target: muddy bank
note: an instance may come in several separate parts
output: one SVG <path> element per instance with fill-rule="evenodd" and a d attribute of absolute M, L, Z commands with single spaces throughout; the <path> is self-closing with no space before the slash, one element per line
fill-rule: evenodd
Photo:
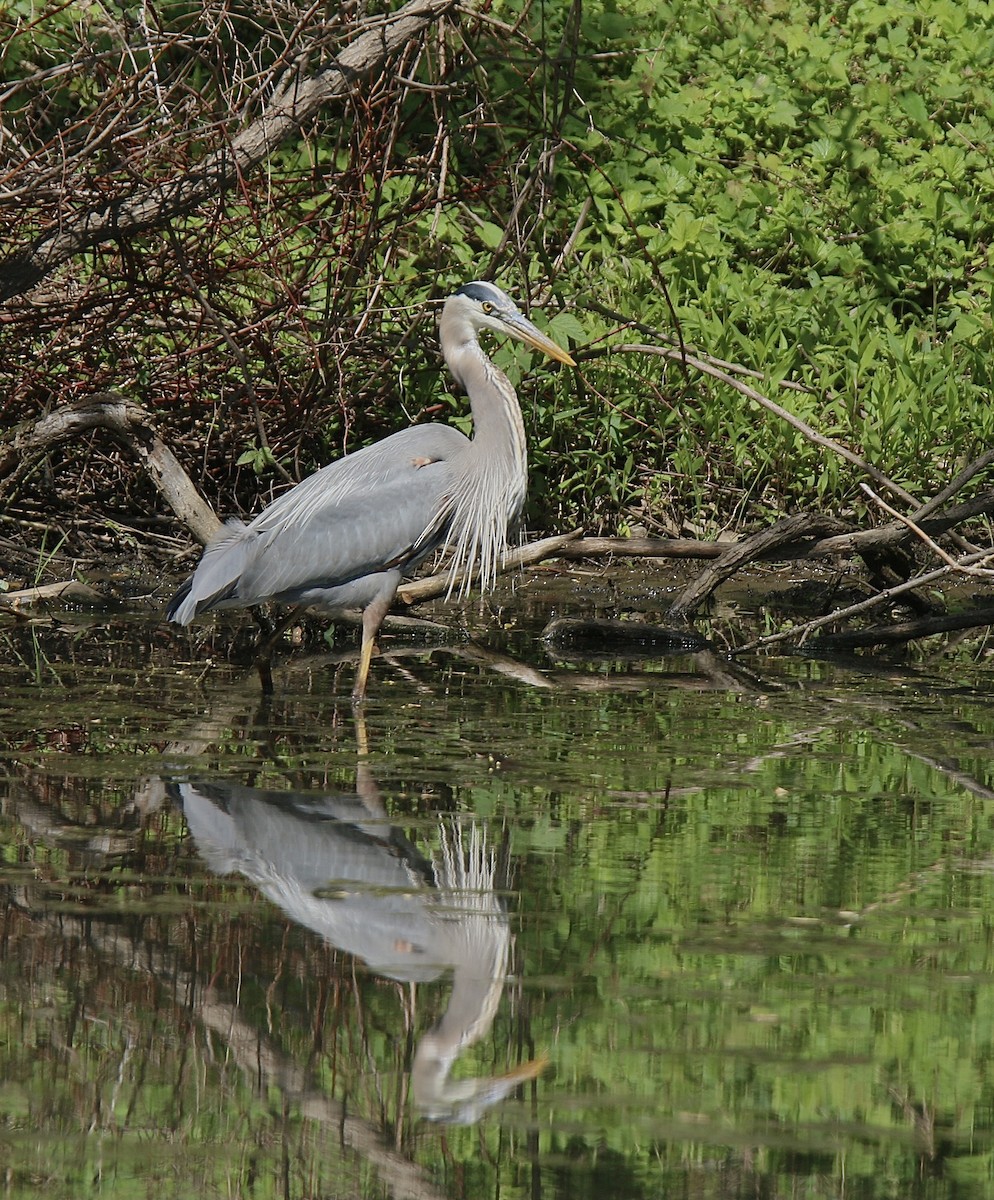
<path fill-rule="evenodd" d="M 440 597 L 409 605 L 396 603 L 384 626 L 381 650 L 428 647 L 471 639 L 502 649 L 519 635 L 542 639 L 546 652 L 556 659 L 641 658 L 705 649 L 725 658 L 758 651 L 823 653 L 851 649 L 837 640 L 875 630 L 867 649 L 888 645 L 882 631 L 895 631 L 888 658 L 927 638 L 942 638 L 925 644 L 933 651 L 973 636 L 982 648 L 987 626 L 982 619 L 983 590 L 955 576 L 924 596 L 912 589 L 886 606 L 882 625 L 873 606 L 850 620 L 844 614 L 878 596 L 867 572 L 851 564 L 830 565 L 813 561 L 749 565 L 718 586 L 695 618 L 673 618 L 673 605 L 700 576 L 700 563 L 687 560 L 550 560 L 502 575 L 493 594 L 453 602 Z M 128 562 L 117 555 L 80 571 L 76 579 L 41 586 L 30 602 L 0 603 L 0 627 L 8 633 L 60 629 L 75 643 L 85 627 L 121 621 L 140 624 L 161 652 L 173 643 L 194 660 L 252 663 L 259 629 L 248 613 L 236 612 L 202 620 L 186 631 L 164 623 L 165 606 L 183 578 L 183 570 L 166 571 L 141 554 Z M 279 660 L 296 653 L 334 651 L 348 660 L 358 643 L 358 615 L 331 622 L 324 616 L 301 613 L 288 630 L 276 653 Z M 783 637 L 783 633 L 813 627 L 809 636 Z"/>

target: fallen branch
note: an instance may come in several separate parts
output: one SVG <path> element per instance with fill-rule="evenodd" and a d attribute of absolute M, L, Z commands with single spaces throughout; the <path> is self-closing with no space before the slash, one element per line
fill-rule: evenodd
<path fill-rule="evenodd" d="M 886 512 L 901 523 L 939 558 L 955 571 L 976 576 L 988 578 L 994 577 L 994 572 L 984 567 L 962 565 L 934 541 L 920 524 L 914 520 L 901 514 L 880 497 L 867 485 L 864 483 L 860 485 L 863 491 Z"/>
<path fill-rule="evenodd" d="M 994 606 L 986 605 L 959 612 L 895 623 L 853 631 L 822 635 L 814 644 L 818 650 L 839 650 L 873 646 L 898 644 L 942 633 L 994 624 Z"/>
<path fill-rule="evenodd" d="M 911 533 L 902 520 L 896 520 L 878 528 L 845 533 L 819 541 L 811 549 L 811 555 L 830 555 L 862 553 L 866 550 L 892 546 L 910 539 Z M 994 514 L 994 491 L 985 491 L 970 499 L 935 514 L 924 517 L 917 515 L 913 518 L 918 527 L 934 539 L 963 521 L 979 516 Z M 967 558 L 959 558 L 958 562 L 962 564 Z"/>
<path fill-rule="evenodd" d="M 577 540 L 582 531 L 575 530 L 569 533 L 548 538 L 523 546 L 507 555 L 500 568 L 501 573 L 532 565 L 558 555 L 564 547 Z M 465 578 L 465 573 L 457 573 L 453 580 L 450 571 L 444 571 L 402 585 L 397 594 L 398 602 L 407 605 L 421 603 L 458 590 Z"/>
<path fill-rule="evenodd" d="M 85 604 L 105 604 L 105 597 L 91 587 L 78 581 L 68 580 L 4 593 L 0 593 L 0 606 L 17 609 L 48 601 L 73 602 Z"/>
<path fill-rule="evenodd" d="M 206 544 L 220 529 L 221 521 L 199 494 L 180 463 L 157 434 L 150 416 L 142 406 L 110 391 L 95 395 L 74 404 L 57 409 L 37 421 L 23 424 L 0 439 L 0 496 L 4 490 L 2 482 L 9 477 L 17 478 L 28 470 L 32 462 L 46 453 L 53 445 L 72 440 L 91 430 L 104 429 L 136 456 L 167 503 L 201 543 Z"/>
<path fill-rule="evenodd" d="M 717 559 L 748 539 L 725 543 L 692 539 L 636 537 L 631 538 L 583 537 L 566 545 L 558 556 L 570 560 L 608 557 L 704 560 Z M 756 556 L 756 560 L 805 560 L 834 557 L 855 553 L 862 554 L 898 545 L 910 537 L 904 517 L 876 528 L 829 535 L 812 541 L 773 545 Z M 932 537 L 941 535 L 958 523 L 979 515 L 994 514 L 994 491 L 982 495 L 924 521 L 918 527 Z"/>
<path fill-rule="evenodd" d="M 819 515 L 799 514 L 783 519 L 770 527 L 728 548 L 719 559 L 704 570 L 681 594 L 671 606 L 667 615 L 672 619 L 683 619 L 691 615 L 721 583 L 745 565 L 787 545 L 809 538 L 823 537 L 828 531 L 836 532 L 845 525 L 835 518 Z"/>
<path fill-rule="evenodd" d="M 727 548 L 727 544 L 690 539 L 634 537 L 630 538 L 582 537 L 565 545 L 558 556 L 571 560 L 592 557 L 604 557 L 682 559 L 717 559 Z"/>

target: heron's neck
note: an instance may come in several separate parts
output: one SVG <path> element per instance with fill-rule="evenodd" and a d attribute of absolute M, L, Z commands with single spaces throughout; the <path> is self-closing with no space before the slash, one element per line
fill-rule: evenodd
<path fill-rule="evenodd" d="M 479 372 L 482 382 L 472 380 L 467 389 L 474 425 L 474 445 L 488 454 L 496 451 L 506 455 L 508 464 L 512 463 L 521 476 L 525 474 L 527 449 L 523 420 L 516 392 L 505 374 L 477 347 L 481 363 Z"/>
<path fill-rule="evenodd" d="M 452 576 L 464 568 L 467 575 L 461 590 L 465 591 L 476 572 L 483 590 L 493 589 L 499 564 L 507 553 L 508 525 L 517 519 L 524 502 L 527 480 L 527 452 L 523 422 L 517 398 L 509 380 L 482 351 L 472 330 L 467 337 L 454 339 L 443 324 L 442 346 L 449 369 L 468 394 L 474 423 L 474 437 L 457 467 L 457 477 L 451 498 L 452 513 L 448 543 L 453 551 Z"/>
<path fill-rule="evenodd" d="M 525 432 L 520 408 L 515 391 L 507 377 L 482 350 L 475 336 L 471 335 L 455 344 L 443 337 L 443 353 L 453 375 L 468 395 L 474 428 L 473 444 L 475 453 L 488 458 L 499 457 L 504 465 L 524 478 L 527 462 Z"/>

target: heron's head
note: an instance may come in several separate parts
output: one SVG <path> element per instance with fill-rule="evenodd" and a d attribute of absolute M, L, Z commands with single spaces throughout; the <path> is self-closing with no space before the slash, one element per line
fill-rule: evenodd
<path fill-rule="evenodd" d="M 464 285 L 446 301 L 443 311 L 443 323 L 471 335 L 474 339 L 484 329 L 517 339 L 557 361 L 572 366 L 576 365 L 574 359 L 526 318 L 506 294 L 490 282 L 476 281 Z"/>

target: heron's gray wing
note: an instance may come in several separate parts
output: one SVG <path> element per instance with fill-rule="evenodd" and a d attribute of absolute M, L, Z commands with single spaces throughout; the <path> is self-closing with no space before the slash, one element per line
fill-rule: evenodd
<path fill-rule="evenodd" d="M 184 624 L 199 612 L 224 605 L 247 605 L 274 598 L 293 599 L 314 589 L 333 588 L 385 570 L 404 570 L 427 556 L 444 538 L 448 498 L 452 490 L 453 461 L 469 447 L 468 439 L 448 426 L 433 424 L 406 429 L 324 467 L 281 496 L 247 525 L 231 521 L 220 537 L 207 548 L 188 589 L 176 596 L 169 617 Z"/>

